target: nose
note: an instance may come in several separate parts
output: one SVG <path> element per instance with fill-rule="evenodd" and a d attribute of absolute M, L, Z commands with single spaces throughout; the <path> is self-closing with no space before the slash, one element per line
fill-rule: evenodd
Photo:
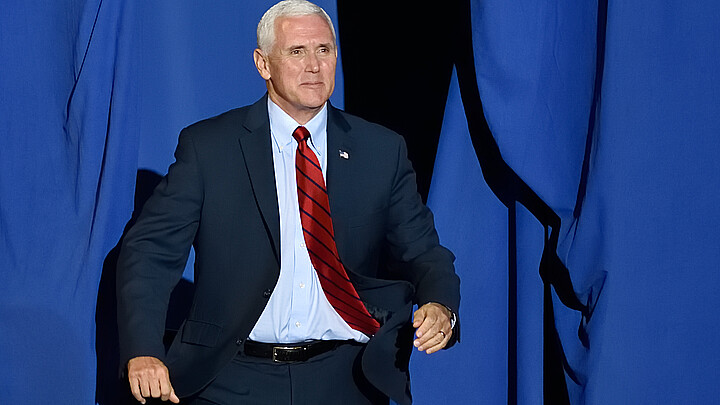
<path fill-rule="evenodd" d="M 312 53 L 309 53 L 306 59 L 306 71 L 310 72 L 315 73 L 319 72 L 319 65 L 320 63 L 319 59 L 316 54 Z"/>

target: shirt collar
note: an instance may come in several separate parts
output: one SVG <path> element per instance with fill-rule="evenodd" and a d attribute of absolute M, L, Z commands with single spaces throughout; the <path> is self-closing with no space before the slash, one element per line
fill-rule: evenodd
<path fill-rule="evenodd" d="M 296 121 L 278 106 L 268 97 L 268 111 L 271 133 L 273 140 L 278 147 L 285 147 L 296 141 L 292 136 L 293 131 L 300 125 Z M 327 101 L 318 113 L 309 121 L 304 126 L 311 133 L 310 143 L 311 148 L 321 156 L 325 148 L 327 133 Z"/>

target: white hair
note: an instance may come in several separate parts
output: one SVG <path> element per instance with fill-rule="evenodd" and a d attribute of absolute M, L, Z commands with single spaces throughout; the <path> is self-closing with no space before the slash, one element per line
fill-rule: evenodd
<path fill-rule="evenodd" d="M 257 27 L 257 43 L 258 47 L 262 52 L 267 54 L 271 51 L 275 41 L 275 24 L 277 19 L 283 17 L 292 17 L 312 15 L 317 15 L 323 17 L 327 22 L 330 28 L 334 43 L 336 40 L 336 33 L 332 21 L 326 12 L 320 7 L 306 0 L 285 0 L 279 2 L 266 11 L 259 23 Z"/>

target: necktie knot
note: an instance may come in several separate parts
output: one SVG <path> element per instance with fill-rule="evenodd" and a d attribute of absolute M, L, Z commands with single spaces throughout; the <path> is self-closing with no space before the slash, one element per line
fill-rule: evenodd
<path fill-rule="evenodd" d="M 298 126 L 294 131 L 292 135 L 296 141 L 300 144 L 302 141 L 307 140 L 310 136 L 310 134 L 308 130 L 303 126 Z"/>

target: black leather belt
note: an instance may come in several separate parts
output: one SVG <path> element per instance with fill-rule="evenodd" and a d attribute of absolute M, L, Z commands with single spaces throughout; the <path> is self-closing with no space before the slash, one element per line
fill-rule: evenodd
<path fill-rule="evenodd" d="M 246 340 L 244 347 L 244 354 L 255 357 L 267 358 L 271 359 L 275 362 L 297 362 L 306 361 L 311 358 L 334 349 L 344 344 L 355 343 L 353 340 L 319 340 L 307 342 L 286 344 L 264 343 Z"/>

